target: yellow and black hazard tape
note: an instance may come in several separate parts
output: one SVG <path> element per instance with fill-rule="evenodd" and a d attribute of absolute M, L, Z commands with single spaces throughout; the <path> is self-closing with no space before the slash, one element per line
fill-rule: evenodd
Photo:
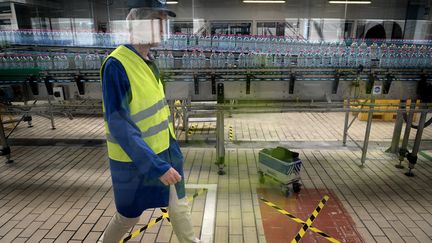
<path fill-rule="evenodd" d="M 153 226 L 164 219 L 165 218 L 170 222 L 169 216 L 168 212 L 166 208 L 160 208 L 161 212 L 162 210 L 162 215 L 157 218 L 152 220 L 146 225 L 134 231 L 122 240 L 121 239 L 119 243 L 123 243 L 128 241 L 133 238 L 135 238 L 141 234 L 143 232 L 149 228 Z M 201 189 L 191 196 L 190 195 L 187 199 L 189 203 L 190 202 L 194 200 L 197 197 L 204 192 L 208 191 L 206 190 L 208 189 L 204 188 L 202 189 Z"/>
<path fill-rule="evenodd" d="M 231 126 L 229 126 L 229 140 L 232 144 L 233 138 L 233 127 Z"/>
<path fill-rule="evenodd" d="M 281 208 L 275 204 L 263 198 L 260 198 L 260 200 L 264 202 L 267 205 L 278 211 L 280 213 L 288 217 L 292 220 L 300 224 L 304 225 L 307 223 L 306 222 L 292 214 L 285 210 Z M 340 241 L 332 237 L 328 234 L 312 226 L 311 225 L 310 230 L 320 235 L 329 241 L 335 243 L 340 243 Z"/>
<path fill-rule="evenodd" d="M 304 225 L 302 226 L 297 234 L 291 242 L 292 243 L 298 243 L 306 233 L 307 231 L 311 226 L 314 221 L 325 205 L 326 201 L 327 202 L 329 198 L 326 194 L 315 209 L 310 217 L 306 220 L 306 224 L 302 224 Z"/>
<path fill-rule="evenodd" d="M 150 221 L 147 225 L 144 226 L 133 232 L 122 240 L 119 242 L 121 243 L 129 241 L 129 240 L 138 236 L 144 231 L 153 226 L 164 219 L 165 218 L 169 218 L 169 216 L 167 211 L 165 208 L 161 208 L 162 214 L 162 215 L 155 219 Z"/>

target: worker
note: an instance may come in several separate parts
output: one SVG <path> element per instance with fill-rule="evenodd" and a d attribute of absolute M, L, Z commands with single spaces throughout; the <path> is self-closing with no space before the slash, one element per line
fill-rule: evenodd
<path fill-rule="evenodd" d="M 124 236 L 139 220 L 140 216 L 146 209 L 153 208 L 167 207 L 174 232 L 181 243 L 201 242 L 195 236 L 191 222 L 190 209 L 185 193 L 185 187 L 183 169 L 183 157 L 174 133 L 170 111 L 166 101 L 158 69 L 149 51 L 153 47 L 158 46 L 163 38 L 167 16 L 175 17 L 175 13 L 167 9 L 165 0 L 128 0 L 128 6 L 130 10 L 126 20 L 130 36 L 130 44 L 121 45 L 108 56 L 101 68 L 101 74 L 103 97 L 103 104 L 109 161 L 114 194 L 115 204 L 117 211 L 113 217 L 100 240 L 104 243 L 119 242 Z"/>

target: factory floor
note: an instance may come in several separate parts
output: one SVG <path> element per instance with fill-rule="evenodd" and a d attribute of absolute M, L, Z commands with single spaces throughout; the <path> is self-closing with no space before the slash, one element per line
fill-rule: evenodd
<path fill-rule="evenodd" d="M 232 242 L 289 242 L 295 238 L 301 227 L 301 221 L 306 221 L 323 197 L 329 196 L 317 214 L 312 225 L 302 238 L 301 242 L 324 242 L 329 241 L 315 231 L 325 232 L 330 240 L 338 240 L 342 242 L 432 242 L 432 151 L 429 144 L 432 139 L 432 127 L 425 128 L 423 148 L 414 172 L 416 177 L 405 177 L 406 168 L 401 170 L 394 167 L 398 162 L 397 156 L 383 152 L 391 139 L 394 123 L 374 121 L 371 136 L 371 144 L 365 166 L 360 166 L 361 151 L 350 143 L 345 147 L 340 146 L 344 119 L 341 113 L 293 113 L 289 114 L 269 114 L 235 115 L 225 121 L 227 138 L 225 175 L 217 175 L 216 152 L 212 143 L 197 143 L 193 141 L 212 136 L 214 123 L 196 124 L 190 135 L 191 143 L 182 143 L 182 150 L 185 156 L 185 175 L 188 196 L 198 192 L 200 187 L 210 189 L 192 200 L 192 221 L 196 233 L 207 239 L 212 238 L 215 243 Z M 0 163 L 0 242 L 96 242 L 115 212 L 105 145 L 98 143 L 61 143 L 62 139 L 79 139 L 86 140 L 103 139 L 103 119 L 94 117 L 78 117 L 71 121 L 64 118 L 56 118 L 56 130 L 51 130 L 49 120 L 34 116 L 32 129 L 22 123 L 11 136 L 13 164 Z M 282 194 L 278 183 L 268 178 L 261 184 L 257 170 L 259 149 L 268 146 L 275 146 L 279 144 L 299 144 L 295 150 L 299 153 L 303 163 L 300 174 L 303 187 L 298 194 L 292 192 L 287 198 Z M 163 220 L 128 242 L 178 242 L 168 222 Z M 350 134 L 356 141 L 363 141 L 365 122 L 356 121 L 350 130 Z M 146 211 L 135 229 L 143 226 L 161 215 L 160 209 Z M 282 214 L 260 199 L 267 200 L 285 210 L 291 217 Z M 230 126 L 233 132 L 233 140 L 229 139 Z M 45 141 L 45 146 L 34 146 Z M 209 226 L 213 218 L 215 227 Z M 178 138 L 185 138 L 183 132 Z"/>

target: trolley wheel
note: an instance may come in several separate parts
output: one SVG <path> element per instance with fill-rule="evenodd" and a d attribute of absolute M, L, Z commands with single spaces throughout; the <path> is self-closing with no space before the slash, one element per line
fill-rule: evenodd
<path fill-rule="evenodd" d="M 301 184 L 298 182 L 294 182 L 292 186 L 293 186 L 293 190 L 295 193 L 299 193 L 301 190 Z"/>
<path fill-rule="evenodd" d="M 259 180 L 260 184 L 264 184 L 265 182 L 265 177 L 263 172 L 262 171 L 258 171 L 259 176 Z"/>

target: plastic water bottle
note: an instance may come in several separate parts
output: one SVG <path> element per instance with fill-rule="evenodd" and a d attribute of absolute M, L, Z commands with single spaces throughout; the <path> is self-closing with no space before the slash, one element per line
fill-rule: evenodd
<path fill-rule="evenodd" d="M 28 65 L 29 68 L 34 68 L 35 66 L 35 61 L 31 54 L 30 53 L 27 57 Z"/>
<path fill-rule="evenodd" d="M 227 64 L 228 68 L 234 68 L 235 66 L 235 57 L 233 53 L 232 52 L 228 52 L 230 53 L 227 56 Z"/>
<path fill-rule="evenodd" d="M 382 43 L 380 47 L 379 48 L 379 52 L 378 50 L 379 54 L 379 57 L 381 57 L 383 52 L 387 52 L 388 51 L 386 43 Z"/>
<path fill-rule="evenodd" d="M 259 52 L 261 51 L 257 51 L 254 56 L 254 67 L 257 68 L 261 68 L 265 66 L 265 62 L 263 62 L 263 57 L 262 53 Z"/>
<path fill-rule="evenodd" d="M 52 70 L 53 68 L 53 64 L 52 60 L 49 55 L 45 55 L 44 58 L 45 64 L 45 68 L 48 70 Z"/>
<path fill-rule="evenodd" d="M 256 66 L 255 61 L 255 54 L 251 52 L 249 52 L 246 57 L 246 61 L 245 66 L 247 68 L 254 68 Z"/>
<path fill-rule="evenodd" d="M 388 66 L 389 68 L 393 68 L 397 66 L 395 65 L 398 65 L 398 60 L 396 60 L 396 55 L 394 51 L 390 51 L 390 54 L 388 56 Z"/>
<path fill-rule="evenodd" d="M 348 60 L 347 66 L 351 68 L 356 67 L 357 59 L 357 57 L 354 49 L 351 49 L 351 51 L 348 56 L 347 60 Z"/>
<path fill-rule="evenodd" d="M 157 58 L 157 62 L 159 69 L 166 69 L 167 65 L 166 58 L 164 52 L 160 52 Z"/>
<path fill-rule="evenodd" d="M 101 65 L 101 59 L 98 53 L 95 53 L 93 56 L 94 67 L 92 68 L 96 69 L 100 69 Z"/>
<path fill-rule="evenodd" d="M 379 56 L 379 48 L 377 44 L 376 43 L 372 43 L 370 47 L 370 53 L 371 59 L 377 59 Z"/>
<path fill-rule="evenodd" d="M 188 47 L 188 39 L 187 35 L 180 35 L 179 45 L 179 49 L 189 48 Z"/>
<path fill-rule="evenodd" d="M 37 55 L 36 60 L 36 67 L 40 68 L 41 69 L 45 69 L 44 63 L 44 59 L 42 55 Z"/>
<path fill-rule="evenodd" d="M 313 54 L 314 60 L 314 67 L 321 67 L 322 65 L 322 60 L 321 53 L 318 51 L 317 51 Z"/>
<path fill-rule="evenodd" d="M 379 63 L 379 67 L 382 68 L 388 68 L 388 60 L 387 51 L 385 50 L 381 52 L 380 60 Z"/>
<path fill-rule="evenodd" d="M 205 50 L 211 50 L 212 46 L 211 45 L 212 39 L 211 41 L 211 36 L 207 35 L 208 36 L 205 36 L 204 42 L 204 46 Z"/>
<path fill-rule="evenodd" d="M 364 67 L 364 55 L 362 50 L 359 50 L 358 54 L 355 56 L 357 56 L 356 61 L 356 65 L 354 66 L 358 67 L 360 66 L 360 65 Z"/>
<path fill-rule="evenodd" d="M 166 57 L 166 62 L 168 70 L 169 69 L 174 69 L 174 57 L 171 51 L 169 51 Z"/>
<path fill-rule="evenodd" d="M 365 52 L 363 57 L 364 59 L 364 67 L 366 68 L 370 68 L 372 65 L 371 56 L 369 52 Z"/>
<path fill-rule="evenodd" d="M 241 68 L 245 68 L 246 66 L 246 55 L 242 52 L 241 52 L 238 57 L 238 67 Z"/>
<path fill-rule="evenodd" d="M 314 57 L 312 52 L 311 51 L 307 51 L 305 55 L 305 66 L 303 66 L 309 68 L 314 66 Z"/>
<path fill-rule="evenodd" d="M 192 54 L 190 56 L 190 68 L 195 69 L 199 68 L 199 59 L 196 53 L 196 50 L 193 50 Z"/>
<path fill-rule="evenodd" d="M 93 59 L 92 55 L 89 53 L 88 52 L 84 59 L 84 63 L 85 69 L 89 69 L 89 70 L 94 68 Z"/>
<path fill-rule="evenodd" d="M 185 51 L 182 57 L 182 67 L 185 69 L 189 69 L 191 68 L 190 63 L 191 65 L 189 54 L 188 55 L 187 51 Z"/>
<path fill-rule="evenodd" d="M 285 68 L 289 68 L 291 65 L 292 60 L 291 59 L 291 55 L 288 53 L 286 53 L 283 58 L 283 65 Z"/>
<path fill-rule="evenodd" d="M 226 60 L 225 56 L 223 52 L 220 52 L 218 56 L 218 68 L 225 68 Z"/>
<path fill-rule="evenodd" d="M 217 53 L 216 55 L 215 50 L 213 50 L 211 55 L 210 56 L 210 68 L 217 68 L 218 66 L 218 60 L 217 60 L 218 58 Z"/>
<path fill-rule="evenodd" d="M 228 44 L 228 40 L 226 36 L 227 35 L 220 35 L 219 38 L 219 49 L 224 50 L 228 50 L 229 45 Z"/>
<path fill-rule="evenodd" d="M 53 60 L 53 66 L 55 70 L 59 70 L 62 69 L 60 57 L 58 55 L 54 55 Z"/>
<path fill-rule="evenodd" d="M 219 50 L 219 37 L 216 35 L 212 37 L 212 45 L 211 45 L 213 49 L 217 50 L 218 48 Z"/>
<path fill-rule="evenodd" d="M 74 61 L 76 70 L 77 69 L 84 69 L 84 61 L 81 55 L 82 54 L 77 53 L 75 56 Z"/>
<path fill-rule="evenodd" d="M 284 59 L 282 55 L 281 55 L 279 50 L 278 49 L 274 57 L 274 65 L 272 66 L 277 67 L 283 67 L 283 59 Z"/>
<path fill-rule="evenodd" d="M 203 51 L 204 50 L 201 50 L 199 56 L 198 60 L 199 59 L 198 65 L 199 63 L 199 68 L 205 68 L 207 67 L 206 62 L 206 57 Z"/>
<path fill-rule="evenodd" d="M 274 66 L 274 59 L 272 54 L 270 53 L 266 53 L 265 58 L 265 66 L 266 68 L 270 68 Z"/>
<path fill-rule="evenodd" d="M 304 52 L 302 51 L 300 51 L 297 57 L 297 67 L 304 67 L 306 66 L 305 61 L 306 61 L 305 58 L 306 58 Z"/>
<path fill-rule="evenodd" d="M 359 49 L 358 45 L 356 41 L 353 41 L 353 42 L 350 47 L 352 53 L 353 51 L 356 55 L 358 53 Z"/>
<path fill-rule="evenodd" d="M 325 67 L 330 67 L 332 66 L 331 59 L 331 55 L 327 52 L 329 51 L 325 51 L 323 56 L 322 59 L 322 66 Z"/>
<path fill-rule="evenodd" d="M 418 56 L 416 52 L 412 52 L 409 56 L 409 60 L 408 64 L 410 68 L 411 67 L 414 68 L 418 66 Z"/>
<path fill-rule="evenodd" d="M 339 67 L 340 63 L 339 64 L 340 59 L 340 56 L 339 51 L 336 50 L 332 53 L 331 58 L 331 67 Z"/>

